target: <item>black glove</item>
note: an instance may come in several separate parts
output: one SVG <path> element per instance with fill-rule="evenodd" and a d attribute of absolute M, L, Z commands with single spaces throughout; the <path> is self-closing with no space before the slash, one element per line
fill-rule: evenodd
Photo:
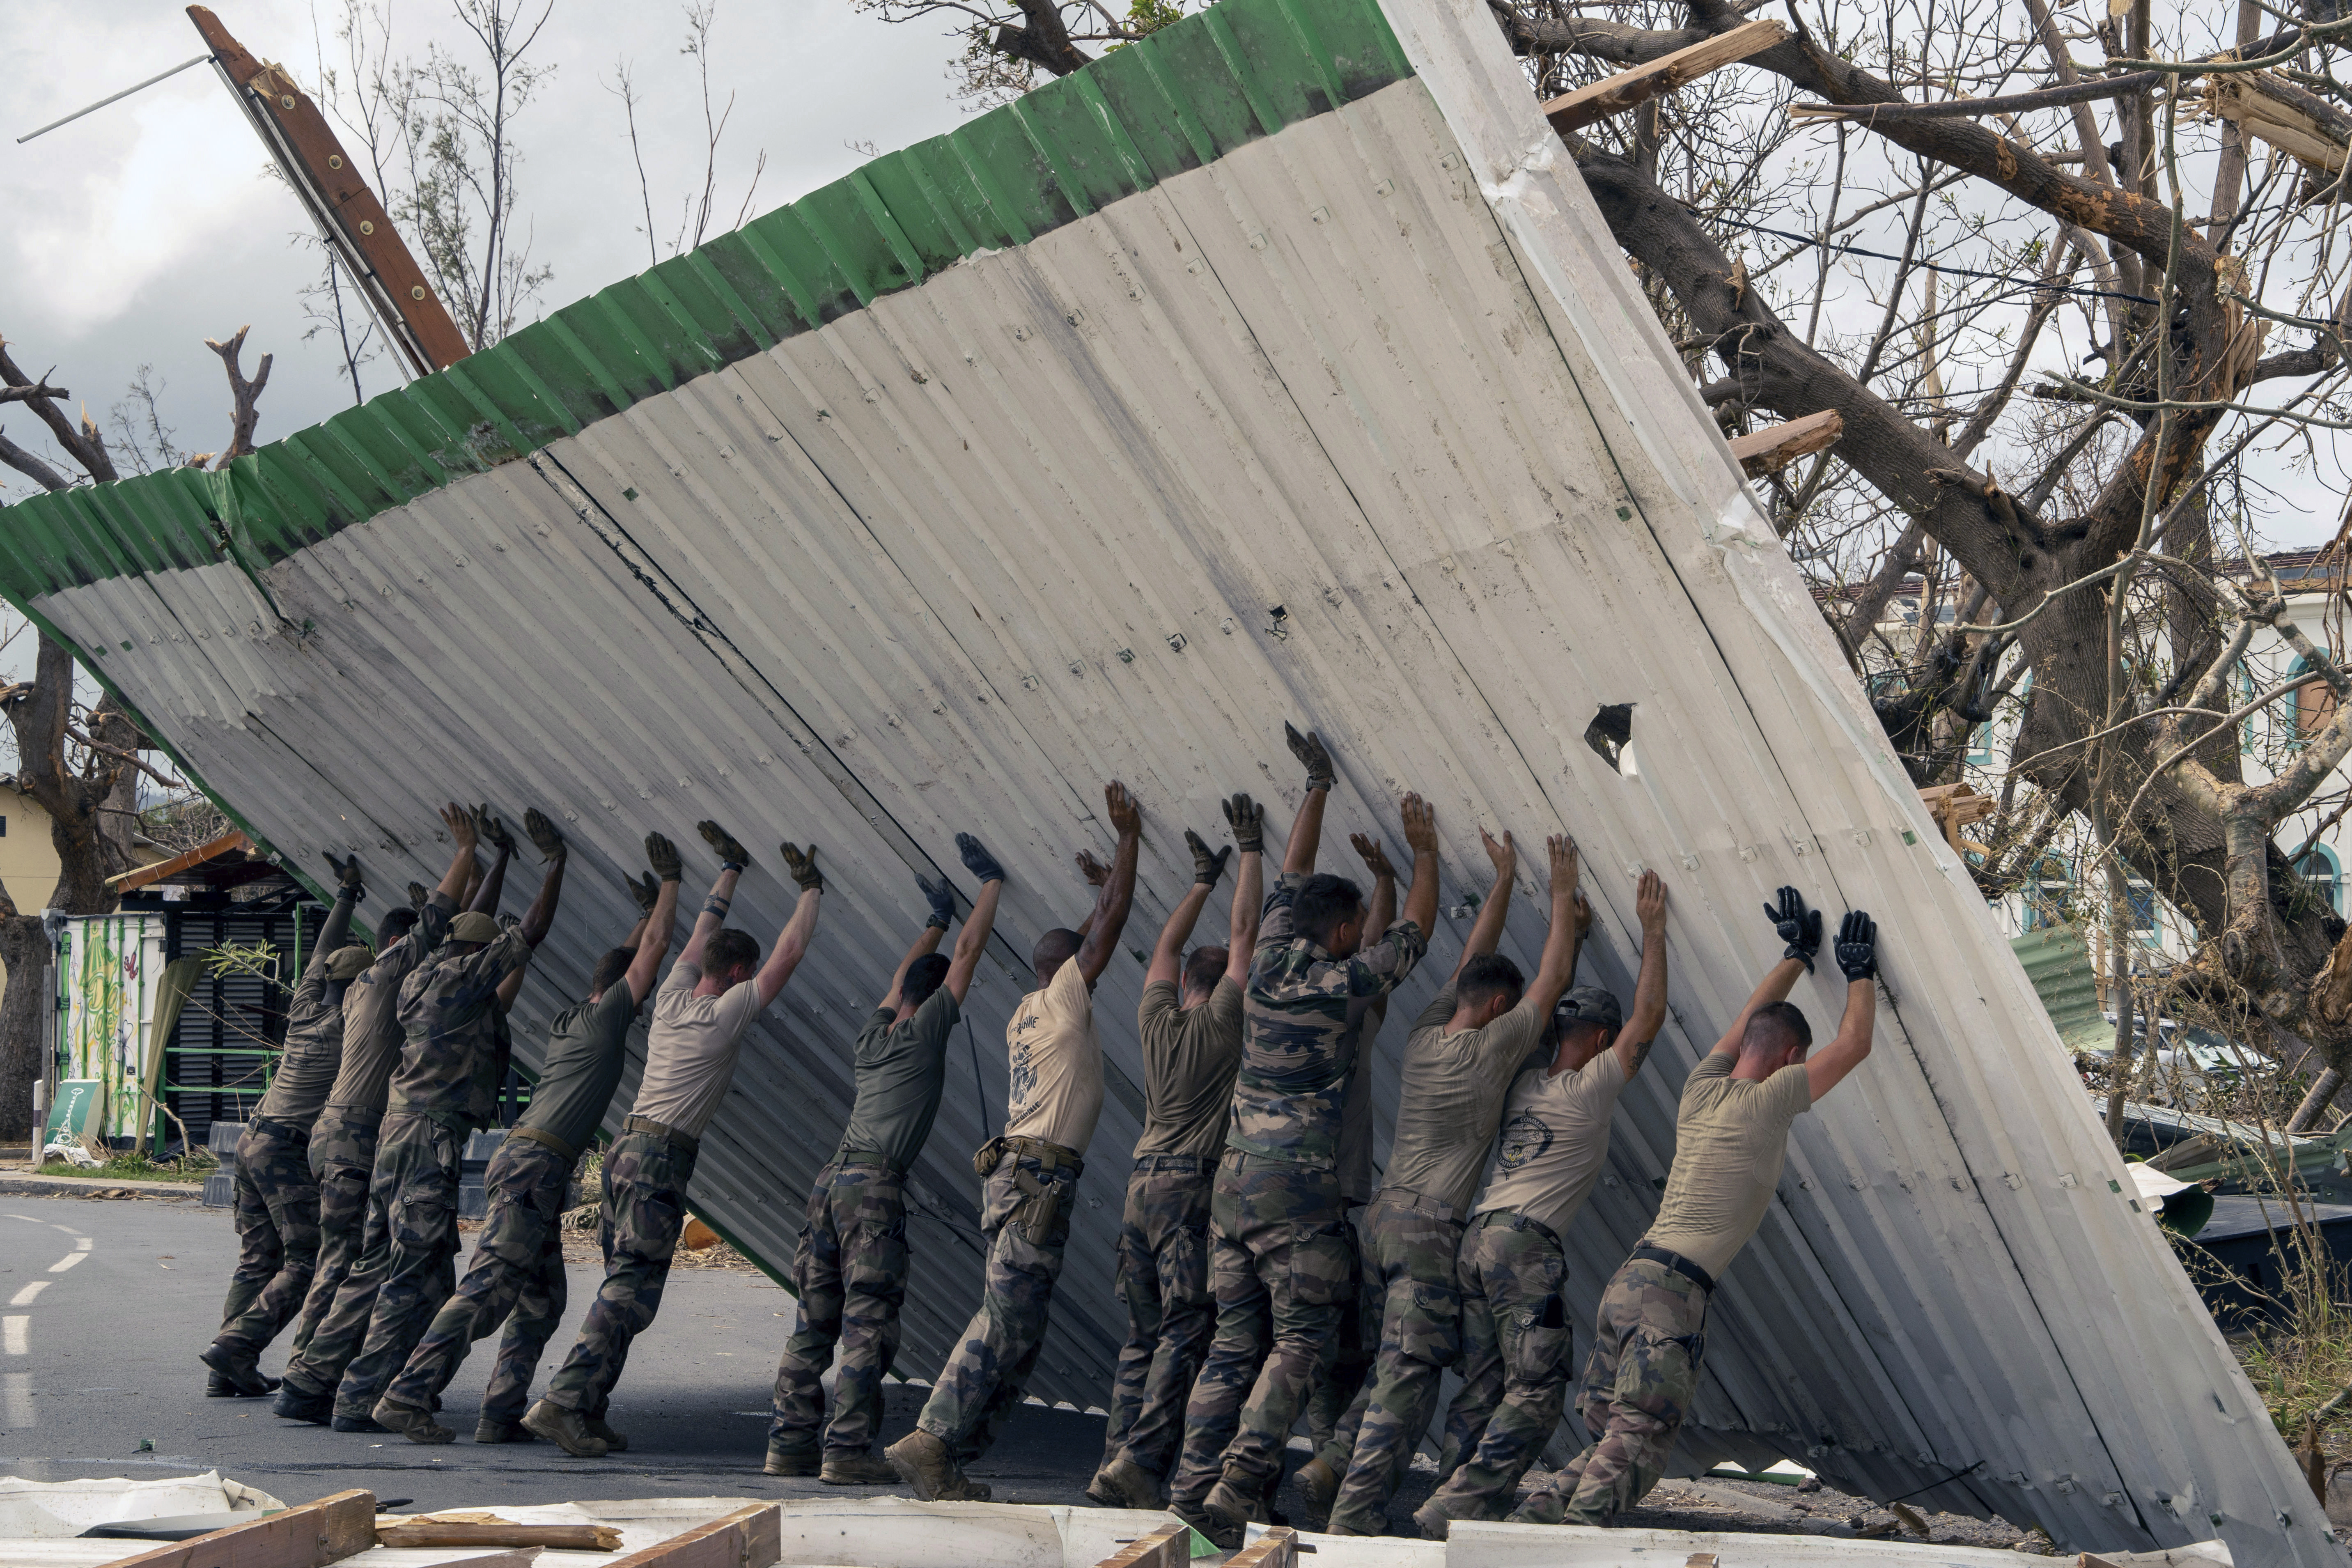
<path fill-rule="evenodd" d="M 1213 888 L 1221 878 L 1227 861 L 1234 850 L 1231 846 L 1213 852 L 1204 840 L 1195 832 L 1188 828 L 1184 836 L 1193 858 L 1196 884 L 1204 884 Z"/>
<path fill-rule="evenodd" d="M 706 819 L 698 823 L 698 831 L 719 856 L 725 868 L 740 871 L 747 868 L 750 860 L 748 852 L 740 842 L 714 821 Z"/>
<path fill-rule="evenodd" d="M 666 837 L 656 832 L 645 836 L 644 848 L 654 877 L 662 881 L 682 881 L 682 865 L 679 854 L 674 843 Z"/>
<path fill-rule="evenodd" d="M 1863 910 L 1849 910 L 1843 918 L 1833 949 L 1836 963 L 1849 982 L 1872 980 L 1877 975 L 1876 931 L 1874 921 Z"/>
<path fill-rule="evenodd" d="M 551 862 L 562 858 L 568 853 L 565 841 L 550 817 L 535 807 L 527 810 L 525 822 L 526 833 L 545 861 Z"/>
<path fill-rule="evenodd" d="M 823 891 L 824 884 L 824 879 L 815 863 L 816 847 L 813 845 L 804 852 L 788 840 L 780 844 L 780 853 L 793 881 L 803 891 Z"/>
<path fill-rule="evenodd" d="M 1255 803 L 1249 794 L 1235 794 L 1223 803 L 1223 811 L 1236 847 L 1244 852 L 1262 853 L 1265 808 L 1262 804 Z"/>
<path fill-rule="evenodd" d="M 641 912 L 650 914 L 655 906 L 660 884 L 649 871 L 641 883 L 635 878 L 625 876 L 624 883 Z"/>
<path fill-rule="evenodd" d="M 944 877 L 935 883 L 918 874 L 918 883 L 930 906 L 926 926 L 945 931 L 952 924 L 956 911 L 956 898 L 951 885 Z"/>
<path fill-rule="evenodd" d="M 470 808 L 479 839 L 496 850 L 511 854 L 515 847 L 512 836 L 501 819 L 492 815 L 486 803 Z"/>
<path fill-rule="evenodd" d="M 1335 765 L 1318 732 L 1311 731 L 1303 734 L 1286 721 L 1286 741 L 1295 756 L 1307 770 L 1307 788 L 1310 791 L 1331 789 L 1336 778 Z"/>
<path fill-rule="evenodd" d="M 1006 879 L 1006 874 L 1001 864 L 981 844 L 975 837 L 968 833 L 959 833 L 955 837 L 962 865 L 982 883 Z"/>
<path fill-rule="evenodd" d="M 431 896 L 431 891 L 422 883 L 413 881 L 407 884 L 406 891 L 410 906 L 421 916 Z"/>
<path fill-rule="evenodd" d="M 341 891 L 350 891 L 355 904 L 364 899 L 363 877 L 355 856 L 341 861 L 331 852 L 327 852 L 325 857 L 331 869 L 335 872 Z"/>
<path fill-rule="evenodd" d="M 1785 946 L 1783 957 L 1801 960 L 1811 973 L 1822 940 L 1822 918 L 1820 912 L 1807 910 L 1799 889 L 1786 885 L 1778 890 L 1778 903 L 1765 905 L 1765 911 Z"/>

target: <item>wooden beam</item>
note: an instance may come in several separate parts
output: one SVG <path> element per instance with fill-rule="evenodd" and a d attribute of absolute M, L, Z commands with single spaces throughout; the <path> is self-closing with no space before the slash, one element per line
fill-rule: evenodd
<path fill-rule="evenodd" d="M 469 1511 L 392 1519 L 377 1527 L 377 1543 L 393 1548 L 454 1546 L 537 1547 L 573 1551 L 607 1552 L 618 1550 L 622 1532 L 614 1526 L 587 1523 L 524 1523 L 507 1521 L 487 1512 Z"/>
<path fill-rule="evenodd" d="M 1297 1568 L 1298 1560 L 1297 1531 L 1287 1527 L 1271 1527 L 1257 1540 L 1225 1560 L 1225 1568 Z"/>
<path fill-rule="evenodd" d="M 154 883 L 232 851 L 253 852 L 254 847 L 241 830 L 234 830 L 170 858 L 144 865 L 106 879 L 108 884 L 116 887 L 118 893 L 131 891 Z"/>
<path fill-rule="evenodd" d="M 1542 111 L 1557 132 L 1564 135 L 1679 88 L 1718 68 L 1767 49 L 1790 36 L 1789 29 L 1780 22 L 1759 19 L 1543 103 Z"/>
<path fill-rule="evenodd" d="M 471 352 L 447 310 L 400 237 L 383 205 L 362 179 L 321 112 L 281 67 L 259 60 L 234 37 L 206 6 L 190 4 L 187 13 L 275 160 L 354 278 L 354 281 L 415 374 L 428 374 L 463 359 Z"/>
<path fill-rule="evenodd" d="M 184 1542 L 166 1544 L 118 1562 L 112 1568 L 320 1568 L 374 1548 L 375 1497 L 367 1490 L 350 1490 Z"/>
<path fill-rule="evenodd" d="M 1190 1561 L 1191 1527 L 1181 1522 L 1161 1528 L 1128 1543 L 1111 1557 L 1103 1560 L 1097 1568 L 1188 1568 Z"/>
<path fill-rule="evenodd" d="M 609 1568 L 772 1568 L 782 1556 L 781 1504 L 752 1504 L 614 1562 Z"/>
<path fill-rule="evenodd" d="M 1748 479 L 1766 477 L 1802 457 L 1826 449 L 1843 437 L 1843 417 L 1836 410 L 1825 410 L 1732 438 L 1729 444 Z"/>

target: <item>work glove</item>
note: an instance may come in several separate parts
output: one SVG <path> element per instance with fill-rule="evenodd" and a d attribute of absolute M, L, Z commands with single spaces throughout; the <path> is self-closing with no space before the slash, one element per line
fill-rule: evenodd
<path fill-rule="evenodd" d="M 682 865 L 679 854 L 674 843 L 660 833 L 649 833 L 644 839 L 644 848 L 653 876 L 662 881 L 678 881 L 682 879 Z"/>
<path fill-rule="evenodd" d="M 650 914 L 655 906 L 660 884 L 649 871 L 641 882 L 634 877 L 624 876 L 624 883 L 641 912 Z"/>
<path fill-rule="evenodd" d="M 930 907 L 926 927 L 945 931 L 952 924 L 956 911 L 956 898 L 951 885 L 944 877 L 935 883 L 918 874 L 917 881 Z"/>
<path fill-rule="evenodd" d="M 1256 803 L 1246 793 L 1238 793 L 1223 803 L 1223 809 L 1236 847 L 1243 852 L 1262 853 L 1265 811 L 1263 805 Z"/>
<path fill-rule="evenodd" d="M 1843 918 L 1833 949 L 1835 961 L 1848 982 L 1872 980 L 1877 975 L 1876 931 L 1874 921 L 1863 910 L 1849 910 Z"/>
<path fill-rule="evenodd" d="M 1006 873 L 999 861 L 982 847 L 975 837 L 968 833 L 959 833 L 955 839 L 963 866 L 982 883 L 1006 880 Z"/>
<path fill-rule="evenodd" d="M 421 883 L 411 880 L 405 889 L 410 907 L 421 916 L 430 898 L 430 889 Z"/>
<path fill-rule="evenodd" d="M 698 830 L 706 842 L 719 857 L 723 868 L 740 872 L 748 867 L 750 856 L 741 844 L 714 821 L 706 819 L 697 824 Z"/>
<path fill-rule="evenodd" d="M 493 815 L 486 803 L 468 809 L 476 824 L 478 837 L 498 851 L 510 855 L 515 847 L 514 839 L 501 819 Z"/>
<path fill-rule="evenodd" d="M 1307 770 L 1307 788 L 1310 791 L 1331 789 L 1336 780 L 1335 765 L 1318 732 L 1311 731 L 1303 734 L 1286 721 L 1286 740 L 1294 755 Z"/>
<path fill-rule="evenodd" d="M 331 869 L 335 872 L 340 889 L 351 891 L 354 903 L 364 900 L 363 876 L 355 856 L 341 861 L 330 851 L 325 857 Z"/>
<path fill-rule="evenodd" d="M 1811 973 L 1822 940 L 1822 918 L 1821 912 L 1808 910 L 1798 889 L 1785 885 L 1778 889 L 1778 904 L 1765 904 L 1765 911 L 1785 946 L 1782 957 L 1802 960 Z"/>
<path fill-rule="evenodd" d="M 527 810 L 525 825 L 527 834 L 545 862 L 551 862 L 564 858 L 568 852 L 564 838 L 549 817 L 535 806 Z"/>
<path fill-rule="evenodd" d="M 1221 878 L 1228 859 L 1234 850 L 1231 846 L 1213 852 L 1204 840 L 1195 832 L 1188 828 L 1183 836 L 1192 854 L 1196 884 L 1204 884 L 1213 888 Z"/>
<path fill-rule="evenodd" d="M 803 891 L 823 891 L 824 880 L 815 863 L 816 847 L 813 845 L 804 852 L 789 841 L 780 843 L 780 854 L 794 883 Z"/>

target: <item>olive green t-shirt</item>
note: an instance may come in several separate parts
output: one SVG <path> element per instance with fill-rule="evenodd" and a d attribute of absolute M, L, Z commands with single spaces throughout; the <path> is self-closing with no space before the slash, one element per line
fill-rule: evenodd
<path fill-rule="evenodd" d="M 1401 1189 L 1451 1205 L 1458 1217 L 1466 1218 L 1495 1139 L 1507 1089 L 1549 1025 L 1549 1010 L 1537 1011 L 1531 995 L 1483 1028 L 1451 1030 L 1447 1026 L 1458 1006 L 1457 984 L 1450 981 L 1421 1013 L 1409 1037 L 1401 1068 L 1399 1105 L 1383 1187 Z"/>
<path fill-rule="evenodd" d="M 1679 1107 L 1675 1155 L 1661 1208 L 1644 1240 L 1693 1260 L 1718 1281 L 1768 1209 L 1784 1165 L 1787 1138 L 1795 1117 L 1811 1109 L 1810 1080 L 1803 1064 L 1787 1065 L 1761 1081 L 1732 1079 L 1737 1052 L 1711 1052 L 1688 1076 Z"/>
<path fill-rule="evenodd" d="M 905 1173 L 920 1155 L 930 1134 L 942 1095 L 947 1046 L 961 1011 L 953 994 L 942 984 L 902 1024 L 894 1023 L 895 1010 L 877 1008 L 857 1037 L 853 1052 L 856 1093 L 836 1156 L 852 1151 L 880 1152 L 894 1169 Z"/>
<path fill-rule="evenodd" d="M 1147 984 L 1139 1011 L 1139 1032 L 1146 1067 L 1146 1121 L 1135 1155 L 1193 1155 L 1214 1163 L 1223 1148 L 1243 1043 L 1244 992 L 1231 978 L 1221 976 L 1207 1000 L 1189 1009 L 1181 1005 L 1178 984 L 1165 981 Z"/>
<path fill-rule="evenodd" d="M 558 1014 L 550 1026 L 545 1059 L 529 1105 L 517 1125 L 551 1135 L 577 1153 L 595 1132 L 618 1085 L 625 1058 L 625 1041 L 639 1009 L 625 979 L 608 987 L 597 1000 L 582 1002 Z"/>

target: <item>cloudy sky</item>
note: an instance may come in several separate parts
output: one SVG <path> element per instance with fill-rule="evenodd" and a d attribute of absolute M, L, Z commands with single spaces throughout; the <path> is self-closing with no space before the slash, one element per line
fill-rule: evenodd
<path fill-rule="evenodd" d="M 327 338 L 308 341 L 298 289 L 317 276 L 317 253 L 294 242 L 307 222 L 285 189 L 262 174 L 266 154 L 215 74 L 205 66 L 20 146 L 16 136 L 201 52 L 201 42 L 179 4 L 158 0 L 0 0 L 0 28 L 12 58 L 0 99 L 0 331 L 28 374 L 48 370 L 103 422 L 141 364 L 152 363 L 181 445 L 200 451 L 226 443 L 228 403 L 219 363 L 203 344 L 248 323 L 247 374 L 261 351 L 276 355 L 258 435 L 265 442 L 317 422 L 350 404 Z M 617 59 L 632 62 L 656 218 L 674 222 L 679 197 L 700 178 L 703 135 L 692 61 L 678 51 L 686 28 L 676 0 L 560 0 L 531 56 L 557 68 L 518 127 L 533 258 L 555 268 L 543 300 L 551 309 L 649 264 L 620 102 L 606 88 Z M 760 153 L 768 155 L 754 210 L 762 212 L 835 178 L 864 161 L 845 142 L 893 148 L 951 128 L 963 117 L 944 71 L 958 46 L 927 25 L 889 27 L 838 0 L 718 0 L 713 85 L 737 98 L 719 158 L 719 230 L 730 225 Z M 281 62 L 315 94 L 321 39 L 332 60 L 334 0 L 214 0 L 222 21 L 256 56 Z M 455 36 L 446 0 L 387 0 L 396 49 L 415 53 Z M 18 412 L 0 426 L 26 440 L 35 422 Z M 381 363 L 364 390 L 382 391 L 395 376 Z M 23 482 L 0 489 L 0 500 L 30 493 Z"/>

